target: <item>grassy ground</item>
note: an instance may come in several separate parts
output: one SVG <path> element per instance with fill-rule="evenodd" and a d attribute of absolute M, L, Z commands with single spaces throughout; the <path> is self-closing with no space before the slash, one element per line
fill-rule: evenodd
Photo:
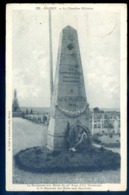
<path fill-rule="evenodd" d="M 25 150 L 19 152 L 15 157 L 16 164 L 17 164 L 19 168 L 29 171 L 34 172 L 41 172 L 45 173 L 54 172 L 69 172 L 88 171 L 109 170 L 113 170 L 119 168 L 120 168 L 120 155 L 111 151 L 107 150 L 103 148 L 97 148 L 93 147 L 85 152 L 81 153 L 81 152 L 72 153 L 68 151 L 57 152 L 53 152 L 49 151 L 46 147 L 41 148 L 39 147 L 32 147 L 34 148 L 29 148 Z"/>
<path fill-rule="evenodd" d="M 101 146 L 116 148 L 118 147 L 119 149 L 120 145 L 120 136 L 118 135 L 100 135 L 102 136 L 98 135 L 95 134 L 93 137 L 93 142 L 99 144 L 103 145 Z"/>

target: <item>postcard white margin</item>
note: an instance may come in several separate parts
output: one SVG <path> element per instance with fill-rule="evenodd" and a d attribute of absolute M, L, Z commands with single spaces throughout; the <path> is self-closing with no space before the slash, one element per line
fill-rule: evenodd
<path fill-rule="evenodd" d="M 127 35 L 127 4 L 121 4 L 117 3 L 115 4 L 7 4 L 6 7 L 6 147 L 6 171 L 5 169 L 6 175 L 6 190 L 9 191 L 125 191 L 127 188 L 127 92 Z M 108 9 L 113 10 L 119 10 L 120 14 L 120 54 L 120 99 L 121 121 L 121 171 L 120 176 L 121 174 L 120 184 L 62 184 L 13 184 L 12 179 L 13 174 L 12 171 L 12 167 L 13 163 L 12 158 L 12 147 L 13 143 L 12 138 L 12 14 L 14 10 L 34 10 L 38 7 L 41 9 L 52 7 L 56 7 L 57 9 L 60 7 L 64 8 L 72 7 L 70 8 L 78 7 L 82 8 L 83 7 L 88 10 L 88 9 L 92 8 L 99 11 Z"/>

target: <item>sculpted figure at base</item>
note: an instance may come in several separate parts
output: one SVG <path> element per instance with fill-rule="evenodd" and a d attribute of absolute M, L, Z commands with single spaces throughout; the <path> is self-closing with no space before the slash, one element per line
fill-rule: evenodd
<path fill-rule="evenodd" d="M 66 141 L 68 145 L 67 145 L 70 151 L 81 151 L 85 150 L 85 151 L 89 149 L 91 146 L 91 138 L 89 129 L 85 126 L 84 127 L 78 119 L 75 124 L 70 127 L 69 121 L 68 123 L 67 121 L 66 134 Z"/>

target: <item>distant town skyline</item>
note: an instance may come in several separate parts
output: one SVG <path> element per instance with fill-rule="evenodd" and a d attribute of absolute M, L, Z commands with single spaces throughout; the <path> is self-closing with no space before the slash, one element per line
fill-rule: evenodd
<path fill-rule="evenodd" d="M 80 48 L 85 85 L 87 99 L 91 108 L 95 107 L 104 108 L 120 108 L 120 28 L 119 13 L 111 11 L 104 11 L 102 12 L 94 10 L 86 11 L 79 11 L 68 10 L 66 11 L 52 10 L 52 30 L 53 52 L 53 60 L 54 78 L 55 73 L 56 63 L 60 33 L 65 26 L 70 25 L 77 30 Z M 13 61 L 12 65 L 13 71 L 13 93 L 16 88 L 20 107 L 50 107 L 50 101 L 49 68 L 49 47 L 48 24 L 48 10 L 18 10 L 13 12 L 12 43 L 13 47 L 12 52 Z"/>

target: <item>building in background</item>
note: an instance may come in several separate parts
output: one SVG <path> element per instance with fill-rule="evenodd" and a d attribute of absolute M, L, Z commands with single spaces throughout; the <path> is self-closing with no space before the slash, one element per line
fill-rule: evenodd
<path fill-rule="evenodd" d="M 92 112 L 91 125 L 92 131 L 92 135 L 95 134 L 109 134 L 111 133 L 116 134 L 120 134 L 120 112 L 114 111 L 106 111 L 102 112 Z"/>

